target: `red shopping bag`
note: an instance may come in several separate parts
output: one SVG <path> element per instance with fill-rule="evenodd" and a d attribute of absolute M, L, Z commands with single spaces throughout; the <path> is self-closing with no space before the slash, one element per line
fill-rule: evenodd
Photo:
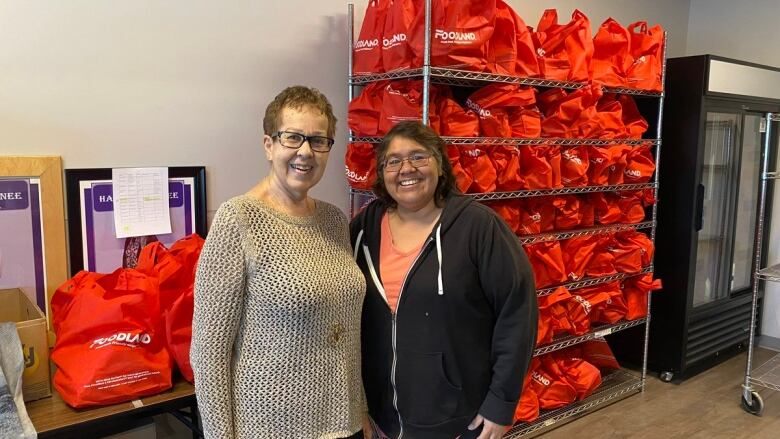
<path fill-rule="evenodd" d="M 383 90 L 378 131 L 380 135 L 385 135 L 397 122 L 412 120 L 419 121 L 423 120 L 422 111 L 423 85 L 421 80 L 400 80 L 387 83 Z M 434 105 L 429 105 L 429 124 L 434 131 L 440 132 L 439 119 Z M 437 87 L 431 86 L 429 90 L 429 102 L 436 102 L 438 91 Z"/>
<path fill-rule="evenodd" d="M 508 116 L 511 133 L 511 137 L 520 138 L 537 138 L 541 137 L 541 115 L 537 107 L 527 107 L 525 108 L 516 108 L 509 111 Z"/>
<path fill-rule="evenodd" d="M 577 399 L 577 391 L 568 382 L 564 377 L 563 373 L 549 354 L 538 357 L 539 365 L 531 369 L 531 387 L 538 396 L 540 409 L 550 410 L 559 408 L 569 404 Z M 536 365 L 532 361 L 532 366 Z M 534 362 L 538 360 L 535 357 Z"/>
<path fill-rule="evenodd" d="M 626 165 L 624 171 L 624 177 L 623 179 L 625 184 L 633 184 L 646 183 L 651 179 L 655 169 L 655 160 L 651 152 L 651 144 L 642 144 L 628 150 L 626 157 Z"/>
<path fill-rule="evenodd" d="M 616 98 L 621 103 L 622 119 L 625 131 L 625 137 L 632 139 L 641 139 L 648 128 L 648 123 L 639 111 L 635 101 L 633 97 L 629 95 L 621 95 Z"/>
<path fill-rule="evenodd" d="M 384 71 L 382 61 L 382 42 L 384 35 L 384 30 L 389 0 L 369 0 L 357 41 L 355 41 L 353 49 L 353 73 L 358 75 L 363 74 L 367 74 L 380 73 Z"/>
<path fill-rule="evenodd" d="M 432 2 L 431 21 L 431 65 L 478 71 L 485 70 L 487 59 L 487 43 L 493 35 L 496 17 L 496 0 L 441 0 Z M 425 16 L 423 7 L 419 7 L 411 27 L 412 36 L 409 42 L 415 57 L 415 64 L 421 66 L 424 54 Z"/>
<path fill-rule="evenodd" d="M 468 190 L 469 193 L 481 193 L 492 192 L 496 190 L 497 173 L 495 168 L 489 157 L 485 146 L 462 145 L 459 150 L 460 156 L 460 163 L 464 170 L 473 177 L 473 181 Z"/>
<path fill-rule="evenodd" d="M 568 93 L 562 90 L 551 89 L 538 95 L 538 102 L 544 116 L 541 124 L 543 137 L 584 138 L 591 138 L 598 137 L 601 129 L 600 122 L 597 117 L 596 105 L 602 95 L 602 89 L 597 86 L 586 86 Z"/>
<path fill-rule="evenodd" d="M 652 273 L 647 273 L 640 276 L 629 278 L 624 280 L 622 289 L 627 305 L 626 320 L 633 320 L 647 316 L 648 303 L 647 299 L 650 291 L 657 290 L 662 288 L 662 284 L 660 279 L 653 280 Z"/>
<path fill-rule="evenodd" d="M 609 185 L 617 185 L 624 184 L 625 178 L 624 172 L 627 164 L 627 156 L 633 147 L 625 144 L 621 144 L 617 145 L 610 145 L 608 148 L 610 152 L 610 162 Z"/>
<path fill-rule="evenodd" d="M 612 247 L 614 240 L 611 235 L 599 235 L 597 239 L 597 243 L 595 247 L 593 256 L 588 263 L 585 269 L 584 275 L 588 277 L 598 277 L 610 275 L 618 273 L 615 267 L 615 258 L 609 250 Z"/>
<path fill-rule="evenodd" d="M 496 191 L 517 191 L 523 188 L 524 182 L 521 175 L 520 162 L 520 154 L 516 146 L 511 146 L 495 145 L 489 152 L 489 156 L 497 174 L 496 183 Z"/>
<path fill-rule="evenodd" d="M 631 38 L 630 50 L 633 61 L 627 72 L 627 82 L 630 87 L 647 90 L 662 91 L 662 80 L 664 41 L 664 32 L 659 24 L 649 28 L 644 20 L 628 25 Z"/>
<path fill-rule="evenodd" d="M 538 397 L 535 392 L 531 387 L 531 374 L 529 370 L 525 377 L 521 396 L 515 411 L 513 419 L 515 423 L 520 422 L 531 422 L 535 420 L 539 417 L 539 404 Z"/>
<path fill-rule="evenodd" d="M 525 189 L 549 189 L 562 187 L 561 178 L 561 159 L 560 146 L 556 145 L 547 146 L 541 145 L 535 145 L 533 146 L 522 146 L 519 148 L 521 156 L 521 174 L 525 182 Z"/>
<path fill-rule="evenodd" d="M 580 210 L 580 202 L 579 198 L 573 195 L 554 196 L 553 205 L 555 209 L 555 230 L 566 230 L 576 228 L 580 223 L 582 218 L 582 214 Z"/>
<path fill-rule="evenodd" d="M 606 292 L 592 291 L 593 287 L 576 290 L 572 292 L 572 299 L 567 304 L 569 321 L 571 322 L 574 335 L 582 335 L 590 331 L 592 319 L 592 315 L 599 315 L 602 310 L 606 305 L 611 296 Z"/>
<path fill-rule="evenodd" d="M 552 342 L 554 336 L 563 333 L 571 333 L 571 325 L 567 317 L 568 312 L 566 304 L 571 299 L 571 295 L 565 287 L 562 286 L 555 289 L 552 293 L 538 297 L 539 316 L 538 321 L 537 339 L 536 344 L 537 346 Z"/>
<path fill-rule="evenodd" d="M 598 368 L 603 371 L 620 370 L 620 366 L 606 340 L 602 337 L 597 337 L 578 345 L 577 355 Z"/>
<path fill-rule="evenodd" d="M 594 51 L 590 66 L 592 80 L 599 82 L 606 86 L 615 87 L 626 87 L 627 83 L 626 79 L 627 73 L 633 62 L 630 51 L 630 32 L 610 16 L 600 27 L 593 39 Z"/>
<path fill-rule="evenodd" d="M 348 183 L 352 187 L 357 189 L 370 190 L 376 178 L 376 160 L 373 145 L 369 143 L 348 143 L 345 157 L 345 171 Z"/>
<path fill-rule="evenodd" d="M 498 214 L 507 224 L 511 230 L 515 231 L 519 227 L 520 215 L 520 209 L 518 204 L 518 200 L 499 200 L 495 201 L 490 201 L 485 203 Z"/>
<path fill-rule="evenodd" d="M 535 31 L 532 35 L 538 57 L 538 61 L 542 77 L 553 80 L 585 82 L 589 80 L 589 67 L 593 52 L 593 42 L 591 36 L 589 19 L 577 9 L 573 12 L 571 21 L 565 25 L 558 24 L 557 10 L 548 8 L 544 13 Z"/>
<path fill-rule="evenodd" d="M 608 147 L 594 146 L 587 146 L 589 162 L 588 173 L 588 180 L 591 185 L 608 185 L 609 183 L 611 160 L 611 151 Z"/>
<path fill-rule="evenodd" d="M 561 147 L 561 182 L 564 187 L 570 187 L 587 186 L 589 183 L 588 175 L 589 161 L 588 148 L 584 146 L 574 146 L 572 147 Z"/>
<path fill-rule="evenodd" d="M 384 89 L 387 85 L 387 81 L 379 81 L 367 85 L 362 89 L 361 93 L 352 100 L 348 106 L 348 125 L 355 135 L 360 136 L 372 137 L 377 136 L 379 132 L 378 128 Z"/>
<path fill-rule="evenodd" d="M 466 194 L 473 182 L 473 177 L 468 171 L 464 169 L 460 162 L 460 151 L 458 146 L 452 145 L 447 145 L 448 158 L 451 164 L 456 181 L 456 185 L 459 191 Z"/>
<path fill-rule="evenodd" d="M 556 209 L 552 202 L 551 197 L 534 197 L 523 199 L 520 205 L 520 219 L 517 231 L 518 235 L 527 235 L 553 231 L 555 227 L 555 221 Z"/>
<path fill-rule="evenodd" d="M 580 358 L 566 356 L 566 351 L 555 351 L 552 356 L 563 376 L 566 380 L 577 392 L 577 400 L 581 400 L 586 398 L 592 394 L 601 384 L 601 373 L 597 367 Z"/>
<path fill-rule="evenodd" d="M 563 256 L 563 260 L 568 279 L 573 281 L 577 281 L 583 278 L 587 269 L 595 255 L 598 249 L 599 243 L 599 237 L 594 235 L 589 236 L 575 237 L 562 241 L 561 248 Z"/>
<path fill-rule="evenodd" d="M 524 247 L 530 262 L 533 270 L 537 288 L 543 288 L 555 284 L 567 281 L 566 269 L 563 262 L 563 257 L 559 241 L 548 241 L 539 243 L 526 245 Z"/>
<path fill-rule="evenodd" d="M 597 112 L 596 116 L 601 129 L 597 138 L 606 139 L 610 139 L 626 137 L 626 128 L 623 121 L 622 106 L 621 102 L 617 100 L 614 94 L 604 94 L 595 107 Z"/>
<path fill-rule="evenodd" d="M 487 44 L 487 71 L 492 73 L 530 77 L 539 77 L 539 68 L 531 32 L 520 16 L 507 4 L 502 0 L 496 0 L 496 13 L 494 33 Z"/>
<path fill-rule="evenodd" d="M 382 46 L 382 64 L 385 72 L 389 72 L 421 66 L 421 64 L 414 65 L 413 54 L 409 42 L 412 37 L 412 22 L 416 14 L 415 3 L 411 0 L 389 0 L 383 31 Z"/>
<path fill-rule="evenodd" d="M 528 109 L 535 104 L 535 95 L 532 88 L 526 87 L 521 87 L 515 84 L 494 83 L 477 90 L 469 96 L 466 102 L 466 106 L 474 111 L 479 116 L 481 135 L 491 137 L 513 137 L 512 121 L 510 115 L 515 119 L 522 117 L 523 113 L 514 114 L 524 109 Z M 533 122 L 528 120 L 529 126 L 517 126 L 514 130 L 519 131 L 533 130 Z M 521 125 L 526 120 L 520 120 Z M 529 113 L 525 113 L 529 118 Z M 514 121 L 516 125 L 519 123 Z"/>
<path fill-rule="evenodd" d="M 474 137 L 479 136 L 480 132 L 479 127 L 479 120 L 476 114 L 470 110 L 466 110 L 457 103 L 452 97 L 446 96 L 441 96 L 437 105 L 440 122 L 440 133 L 442 136 L 463 137 Z"/>
<path fill-rule="evenodd" d="M 55 328 L 56 344 L 50 356 L 57 367 L 54 377 L 54 385 L 64 401 L 75 408 L 118 403 L 161 392 L 171 387 L 171 359 L 166 349 L 160 321 L 159 288 L 157 278 L 148 276 L 134 269 L 119 269 L 110 274 L 100 275 L 82 271 L 58 288 L 51 302 L 57 324 Z"/>
<path fill-rule="evenodd" d="M 627 191 L 623 192 L 618 192 L 618 206 L 623 214 L 623 218 L 622 222 L 631 223 L 638 223 L 644 220 L 646 216 L 643 200 L 642 191 Z"/>
<path fill-rule="evenodd" d="M 618 195 L 611 192 L 605 192 L 603 193 L 593 193 L 588 195 L 588 199 L 594 208 L 595 218 L 596 222 L 600 224 L 612 224 L 620 222 L 623 220 L 623 213 L 620 208 Z"/>
<path fill-rule="evenodd" d="M 595 296 L 606 294 L 607 298 L 600 306 L 593 309 L 589 316 L 592 323 L 606 323 L 613 324 L 625 318 L 627 311 L 627 306 L 618 281 L 611 282 L 598 285 L 577 290 L 577 293 L 587 300 L 593 302 Z"/>
<path fill-rule="evenodd" d="M 615 258 L 615 268 L 622 273 L 637 273 L 644 267 L 649 265 L 652 260 L 654 249 L 653 242 L 643 233 L 636 231 L 628 231 L 615 233 L 615 241 L 611 251 Z"/>

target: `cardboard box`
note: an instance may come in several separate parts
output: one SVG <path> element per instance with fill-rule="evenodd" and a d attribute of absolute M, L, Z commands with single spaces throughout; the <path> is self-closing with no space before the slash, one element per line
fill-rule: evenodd
<path fill-rule="evenodd" d="M 22 345 L 24 355 L 25 367 L 22 380 L 24 402 L 30 401 L 50 396 L 51 392 L 49 361 L 49 352 L 47 340 L 47 327 L 46 318 L 42 311 L 19 289 L 2 289 L 0 293 L 0 322 L 15 322 Z"/>

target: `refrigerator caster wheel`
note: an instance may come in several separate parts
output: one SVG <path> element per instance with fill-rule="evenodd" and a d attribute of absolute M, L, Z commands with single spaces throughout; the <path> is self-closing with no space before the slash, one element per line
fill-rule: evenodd
<path fill-rule="evenodd" d="M 764 408 L 763 401 L 760 395 L 755 391 L 751 391 L 751 401 L 747 401 L 743 395 L 741 401 L 741 405 L 743 409 L 749 413 L 757 416 L 761 416 Z"/>
<path fill-rule="evenodd" d="M 673 379 L 673 372 L 667 372 L 662 372 L 659 374 L 659 378 L 664 382 L 668 383 L 672 381 Z"/>

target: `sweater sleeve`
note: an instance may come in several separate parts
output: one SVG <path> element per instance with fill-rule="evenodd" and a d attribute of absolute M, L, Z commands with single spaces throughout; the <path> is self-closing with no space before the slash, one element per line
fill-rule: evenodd
<path fill-rule="evenodd" d="M 524 378 L 529 366 L 535 344 L 537 330 L 538 308 L 535 291 L 535 284 L 532 269 L 518 239 L 503 221 L 495 215 L 491 215 L 490 224 L 484 231 L 479 248 L 478 268 L 483 288 L 496 318 L 491 347 L 492 377 L 488 392 L 479 410 L 483 417 L 501 425 L 512 425 L 516 406 L 521 395 Z"/>
<path fill-rule="evenodd" d="M 243 310 L 246 274 L 242 230 L 235 207 L 224 203 L 217 212 L 200 256 L 195 280 L 192 340 L 190 357 L 194 372 L 197 402 L 201 416 L 205 437 L 227 439 L 235 437 L 232 386 L 233 374 L 231 361 L 235 339 Z"/>

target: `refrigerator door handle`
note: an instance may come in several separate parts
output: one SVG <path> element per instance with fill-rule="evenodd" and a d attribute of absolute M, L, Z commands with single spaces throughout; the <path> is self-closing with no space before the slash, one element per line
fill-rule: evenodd
<path fill-rule="evenodd" d="M 704 202 L 705 188 L 703 184 L 698 184 L 696 194 L 696 201 L 695 224 L 695 229 L 697 232 L 701 230 L 703 226 L 703 212 Z"/>

